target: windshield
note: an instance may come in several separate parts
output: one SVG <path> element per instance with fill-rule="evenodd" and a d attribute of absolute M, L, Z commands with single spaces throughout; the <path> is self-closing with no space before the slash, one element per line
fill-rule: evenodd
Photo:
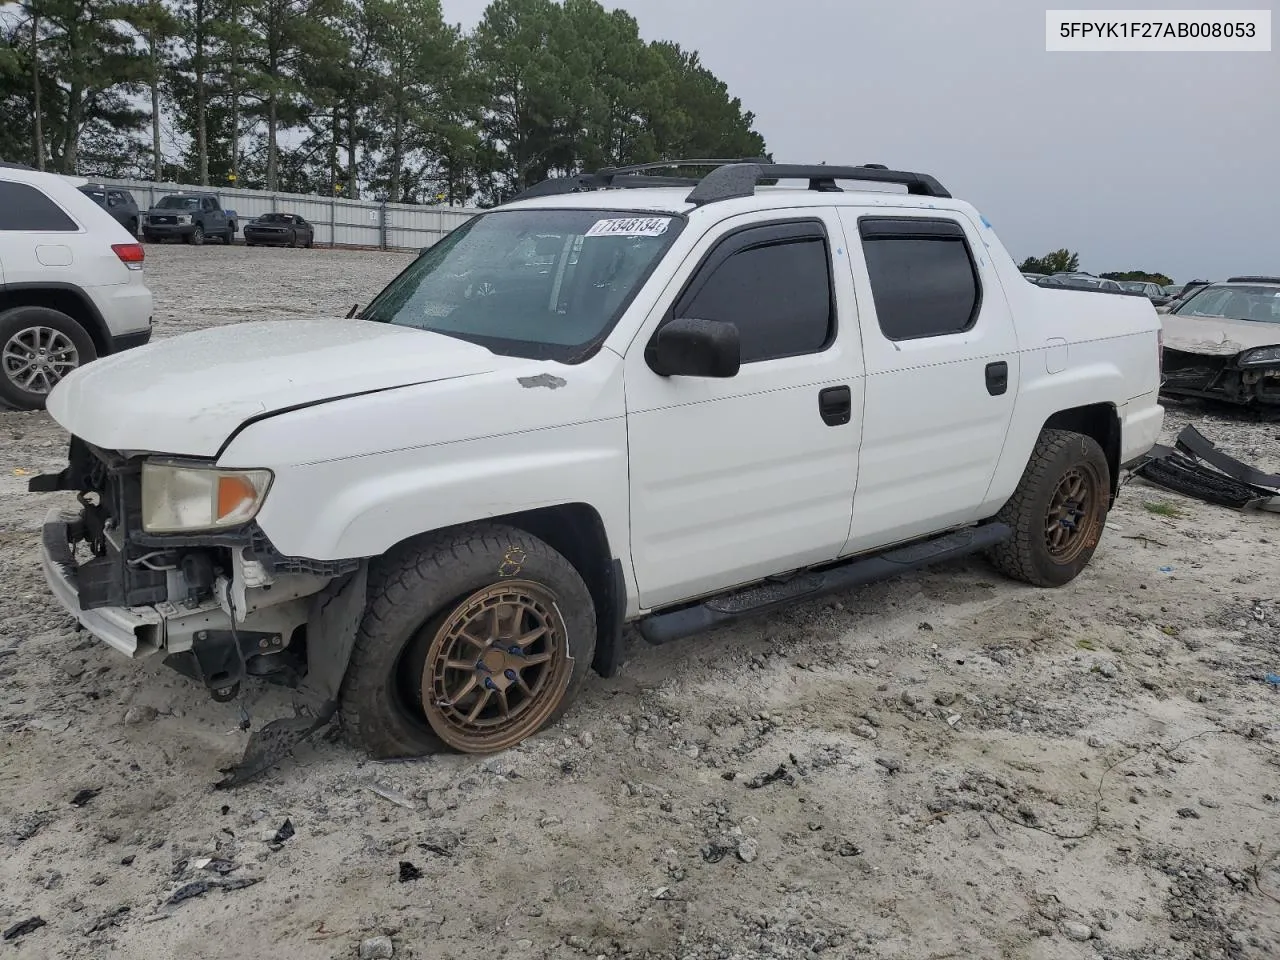
<path fill-rule="evenodd" d="M 1204 317 L 1270 323 L 1280 323 L 1280 286 L 1256 286 L 1235 285 L 1201 288 L 1173 311 L 1180 316 Z"/>
<path fill-rule="evenodd" d="M 258 219 L 259 222 L 274 223 L 290 223 L 292 219 L 291 215 L 276 213 L 270 213 L 262 215 Z"/>
<path fill-rule="evenodd" d="M 161 199 L 157 206 L 158 210 L 159 209 L 197 210 L 199 206 L 199 198 L 191 197 L 168 196 Z"/>
<path fill-rule="evenodd" d="M 634 212 L 597 210 L 515 210 L 479 214 L 425 252 L 375 299 L 362 315 L 365 319 L 440 333 L 481 344 L 497 352 L 542 359 L 569 359 L 606 335 L 685 224 L 676 216 L 636 216 Z"/>
<path fill-rule="evenodd" d="M 1118 285 L 1125 291 L 1145 294 L 1147 291 L 1147 286 L 1144 282 L 1130 281 L 1122 281 Z"/>

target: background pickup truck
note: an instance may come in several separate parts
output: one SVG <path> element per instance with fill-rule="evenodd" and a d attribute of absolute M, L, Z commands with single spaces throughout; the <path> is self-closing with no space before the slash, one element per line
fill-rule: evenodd
<path fill-rule="evenodd" d="M 170 238 L 180 238 L 188 244 L 198 245 L 203 243 L 206 237 L 220 237 L 226 245 L 232 242 L 237 230 L 237 216 L 235 210 L 224 210 L 215 194 L 184 194 L 167 195 L 143 215 L 142 233 L 146 240 L 159 241 Z"/>

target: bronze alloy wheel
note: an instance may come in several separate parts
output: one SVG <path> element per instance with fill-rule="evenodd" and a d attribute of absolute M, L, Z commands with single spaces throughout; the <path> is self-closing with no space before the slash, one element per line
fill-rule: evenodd
<path fill-rule="evenodd" d="M 1096 545 L 1101 533 L 1103 513 L 1100 506 L 1104 493 L 1104 483 L 1091 463 L 1084 462 L 1067 471 L 1060 480 L 1050 500 L 1045 518 L 1045 541 L 1048 552 L 1053 561 L 1060 564 L 1072 563 L 1086 548 Z"/>
<path fill-rule="evenodd" d="M 573 673 L 573 662 L 566 654 L 566 625 L 553 592 L 541 584 L 513 579 L 481 589 L 460 602 L 435 631 L 427 651 L 421 682 L 422 705 L 431 728 L 446 744 L 464 753 L 496 752 L 513 746 L 537 731 L 561 703 Z"/>

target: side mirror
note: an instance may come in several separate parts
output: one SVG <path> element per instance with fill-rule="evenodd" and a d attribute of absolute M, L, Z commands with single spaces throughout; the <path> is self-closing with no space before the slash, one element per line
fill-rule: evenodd
<path fill-rule="evenodd" d="M 738 374 L 741 364 L 740 336 L 736 326 L 724 321 L 678 318 L 663 326 L 646 349 L 646 361 L 654 372 L 662 377 L 683 376 L 718 378 L 732 378 Z"/>

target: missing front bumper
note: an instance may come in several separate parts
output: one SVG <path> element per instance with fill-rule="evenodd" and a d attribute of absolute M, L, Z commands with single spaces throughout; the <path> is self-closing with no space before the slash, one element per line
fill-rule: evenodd
<path fill-rule="evenodd" d="M 152 607 L 107 607 L 85 610 L 80 603 L 80 587 L 68 532 L 72 522 L 56 509 L 49 512 L 42 528 L 41 560 L 46 580 L 53 594 L 72 617 L 95 637 L 126 656 L 137 657 L 157 652 L 163 644 L 163 617 Z"/>

